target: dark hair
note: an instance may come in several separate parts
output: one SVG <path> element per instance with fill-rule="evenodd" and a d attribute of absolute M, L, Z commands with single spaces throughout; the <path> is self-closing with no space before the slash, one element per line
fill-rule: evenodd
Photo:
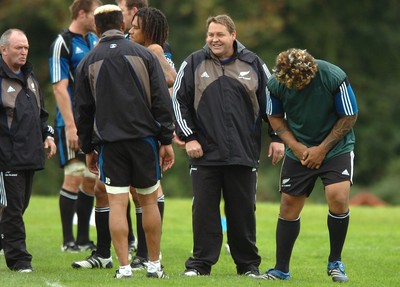
<path fill-rule="evenodd" d="M 146 7 L 138 10 L 138 11 L 133 17 L 132 22 L 135 17 L 138 17 L 139 28 L 141 29 L 144 36 L 146 42 L 150 42 L 153 44 L 157 44 L 161 46 L 167 41 L 169 28 L 167 20 L 165 15 L 158 9 L 151 7 Z"/>
<path fill-rule="evenodd" d="M 99 0 L 74 0 L 74 1 L 69 8 L 71 13 L 71 16 L 73 20 L 78 18 L 79 12 L 80 10 L 84 10 L 85 13 L 87 13 L 91 12 L 93 5 L 94 4 L 102 5 L 102 2 Z"/>
<path fill-rule="evenodd" d="M 121 11 L 117 11 L 113 11 L 96 14 L 94 17 L 95 21 L 95 24 L 101 35 L 102 34 L 109 30 L 115 29 L 119 30 L 121 29 L 121 25 L 123 22 L 123 15 Z"/>

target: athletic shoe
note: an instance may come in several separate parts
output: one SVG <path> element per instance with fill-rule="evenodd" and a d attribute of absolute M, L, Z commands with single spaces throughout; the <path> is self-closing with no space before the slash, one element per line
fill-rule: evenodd
<path fill-rule="evenodd" d="M 96 251 L 92 251 L 92 254 L 85 259 L 86 260 L 78 261 L 74 262 L 71 264 L 73 268 L 84 268 L 88 269 L 99 268 L 112 268 L 113 266 L 112 257 L 107 258 L 103 258 L 97 255 L 96 256 Z"/>
<path fill-rule="evenodd" d="M 61 246 L 61 250 L 62 252 L 77 253 L 81 251 L 78 245 L 77 246 L 75 242 L 69 242 Z"/>
<path fill-rule="evenodd" d="M 141 258 L 143 257 L 135 256 L 130 265 L 132 270 L 138 271 L 139 270 L 143 270 L 147 269 L 148 262 L 147 259 Z"/>
<path fill-rule="evenodd" d="M 86 244 L 82 245 L 78 245 L 79 249 L 81 250 L 79 251 L 94 251 L 96 250 L 96 246 L 93 241 L 90 241 Z"/>
<path fill-rule="evenodd" d="M 169 278 L 169 277 L 162 269 L 160 270 L 159 270 L 155 272 L 147 272 L 146 277 L 151 278 L 170 279 Z"/>
<path fill-rule="evenodd" d="M 128 261 L 131 261 L 132 259 L 132 258 L 137 250 L 137 245 L 138 243 L 136 238 L 135 236 L 134 240 L 129 242 L 128 245 Z"/>
<path fill-rule="evenodd" d="M 249 277 L 255 278 L 259 278 L 259 272 L 254 270 L 251 270 L 246 272 L 243 274 L 239 274 L 242 275 Z"/>
<path fill-rule="evenodd" d="M 33 272 L 33 269 L 30 267 L 26 268 L 24 268 L 17 270 L 18 272 L 23 273 L 29 273 Z"/>
<path fill-rule="evenodd" d="M 132 274 L 128 275 L 121 274 L 119 271 L 120 270 L 116 270 L 114 277 L 116 279 L 127 279 L 132 277 Z"/>
<path fill-rule="evenodd" d="M 129 251 L 129 253 L 134 254 L 137 250 L 137 246 L 138 242 L 136 238 L 136 236 L 133 241 L 130 241 L 128 245 Z"/>
<path fill-rule="evenodd" d="M 0 249 L 0 255 L 4 255 L 4 250 L 2 249 Z"/>
<path fill-rule="evenodd" d="M 33 272 L 33 268 L 29 265 L 28 265 L 26 266 L 25 266 L 14 268 L 11 270 L 21 273 L 29 273 Z"/>
<path fill-rule="evenodd" d="M 336 282 L 347 282 L 348 280 L 348 278 L 345 272 L 344 268 L 344 264 L 340 261 L 335 261 L 333 262 L 329 262 L 327 268 L 327 272 L 328 276 L 331 276 L 333 281 Z"/>
<path fill-rule="evenodd" d="M 225 244 L 225 249 L 227 254 L 231 254 L 230 249 L 230 247 L 228 243 Z"/>
<path fill-rule="evenodd" d="M 267 270 L 265 274 L 259 275 L 259 278 L 263 279 L 272 280 L 289 280 L 290 278 L 290 272 L 285 273 L 277 269 L 272 269 L 274 268 Z"/>
<path fill-rule="evenodd" d="M 189 269 L 185 270 L 182 274 L 184 276 L 192 277 L 197 276 L 201 276 L 200 272 L 195 269 Z"/>

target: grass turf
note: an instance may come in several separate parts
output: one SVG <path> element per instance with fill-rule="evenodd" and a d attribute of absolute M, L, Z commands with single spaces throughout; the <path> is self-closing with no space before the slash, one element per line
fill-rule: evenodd
<path fill-rule="evenodd" d="M 236 275 L 236 270 L 232 259 L 222 246 L 219 262 L 213 267 L 211 276 L 188 278 L 179 275 L 184 269 L 184 262 L 191 254 L 192 244 L 191 221 L 191 201 L 186 199 L 167 199 L 164 220 L 162 245 L 163 265 L 171 279 L 165 280 L 149 279 L 145 277 L 145 271 L 134 272 L 132 279 L 118 280 L 113 279 L 113 275 L 118 265 L 113 249 L 114 269 L 77 270 L 70 267 L 73 261 L 84 259 L 90 252 L 73 254 L 61 253 L 61 227 L 58 206 L 58 199 L 54 197 L 41 197 L 33 196 L 25 216 L 28 250 L 33 254 L 34 273 L 26 274 L 9 271 L 4 260 L 4 256 L 0 256 L 0 286 L 47 286 L 51 287 L 120 286 L 192 286 L 211 287 L 277 285 L 288 286 L 324 286 L 334 284 L 326 274 L 327 257 L 329 252 L 328 235 L 326 224 L 327 209 L 325 205 L 306 204 L 301 217 L 301 231 L 294 249 L 291 262 L 291 273 L 292 277 L 290 281 L 268 282 Z M 400 209 L 396 207 L 352 207 L 349 231 L 343 254 L 343 259 L 349 279 L 348 286 L 398 286 L 399 246 L 400 230 L 398 226 L 400 215 Z M 274 265 L 275 249 L 275 230 L 279 205 L 261 202 L 257 206 L 257 243 L 262 260 L 260 271 L 263 272 Z M 91 237 L 95 240 L 96 232 L 92 226 Z"/>

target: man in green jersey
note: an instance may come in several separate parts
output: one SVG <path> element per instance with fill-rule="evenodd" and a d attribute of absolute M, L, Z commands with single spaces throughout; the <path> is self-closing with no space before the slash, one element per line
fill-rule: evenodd
<path fill-rule="evenodd" d="M 294 244 L 300 230 L 300 214 L 307 198 L 311 193 L 318 177 L 322 179 L 329 209 L 327 222 L 330 238 L 330 251 L 327 272 L 334 282 L 347 282 L 348 278 L 344 270 L 344 265 L 341 260 L 341 255 L 349 223 L 349 194 L 352 181 L 355 136 L 352 129 L 356 121 L 358 110 L 355 96 L 344 72 L 338 67 L 325 61 L 314 59 L 307 51 L 299 49 L 290 49 L 279 54 L 277 58 L 273 76 L 269 80 L 267 85 L 270 92 L 267 101 L 267 113 L 272 127 L 286 145 L 286 150 L 280 177 L 281 204 L 276 233 L 276 266 L 261 276 L 266 279 L 290 279 L 289 264 Z"/>

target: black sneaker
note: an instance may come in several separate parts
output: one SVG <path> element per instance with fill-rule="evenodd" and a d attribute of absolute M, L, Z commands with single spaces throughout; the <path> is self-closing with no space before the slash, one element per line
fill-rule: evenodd
<path fill-rule="evenodd" d="M 94 251 L 96 250 L 96 246 L 93 241 L 89 241 L 87 244 L 79 245 L 78 246 L 80 250 L 81 251 Z"/>
<path fill-rule="evenodd" d="M 243 274 L 240 274 L 248 277 L 257 278 L 259 277 L 259 272 L 254 270 L 249 270 L 251 271 L 248 271 Z"/>
<path fill-rule="evenodd" d="M 147 269 L 148 261 L 147 259 L 137 256 L 135 256 L 130 265 L 132 270 L 138 271 L 139 270 L 143 270 Z"/>
<path fill-rule="evenodd" d="M 168 279 L 169 279 L 169 276 L 165 273 L 163 269 L 162 269 L 160 270 L 159 270 L 155 272 L 147 272 L 146 277 L 151 278 Z"/>
<path fill-rule="evenodd" d="M 99 268 L 112 268 L 113 264 L 112 257 L 106 258 L 101 257 L 96 254 L 96 251 L 92 251 L 92 254 L 84 260 L 74 262 L 70 265 L 74 268 L 84 268 L 88 269 Z"/>
<path fill-rule="evenodd" d="M 137 250 L 137 246 L 138 242 L 135 236 L 134 240 L 130 241 L 128 244 L 129 253 L 134 254 Z"/>
<path fill-rule="evenodd" d="M 77 253 L 81 251 L 78 245 L 77 246 L 75 242 L 69 242 L 65 244 L 64 243 L 61 247 L 61 250 L 62 252 Z"/>
<path fill-rule="evenodd" d="M 23 266 L 14 268 L 11 270 L 21 273 L 29 273 L 33 272 L 33 270 L 32 266 L 28 265 L 27 266 Z"/>

